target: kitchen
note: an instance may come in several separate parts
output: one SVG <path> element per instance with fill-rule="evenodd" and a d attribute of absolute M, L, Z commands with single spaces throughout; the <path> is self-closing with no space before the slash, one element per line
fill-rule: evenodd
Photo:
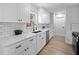
<path fill-rule="evenodd" d="M 56 4 L 52 3 L 0 3 L 0 55 L 64 55 L 62 54 L 67 55 L 74 55 L 78 54 L 77 48 L 78 44 L 79 34 L 76 35 L 75 33 L 73 34 L 77 36 L 77 40 L 75 46 L 72 38 L 72 34 L 73 32 L 77 32 L 79 33 L 79 4 L 77 3 L 69 3 L 71 4 L 65 3 L 54 3 Z M 60 49 L 61 48 L 63 49 Z M 67 48 L 69 49 L 66 49 Z M 56 49 L 58 50 L 55 50 Z"/>

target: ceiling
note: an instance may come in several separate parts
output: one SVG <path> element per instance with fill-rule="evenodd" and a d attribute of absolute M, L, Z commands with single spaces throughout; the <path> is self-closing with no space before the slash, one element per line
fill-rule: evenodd
<path fill-rule="evenodd" d="M 52 12 L 62 10 L 66 9 L 68 7 L 73 6 L 77 6 L 79 4 L 75 3 L 34 3 L 35 6 L 40 7 L 46 8 L 49 12 Z"/>

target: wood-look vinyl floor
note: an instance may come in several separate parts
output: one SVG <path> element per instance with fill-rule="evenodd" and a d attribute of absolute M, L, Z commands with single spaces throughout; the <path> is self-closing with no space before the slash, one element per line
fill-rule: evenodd
<path fill-rule="evenodd" d="M 59 36 L 55 36 L 55 37 L 51 39 L 47 45 L 43 48 L 39 54 L 40 55 L 74 55 L 73 49 L 71 45 L 66 44 L 65 41 L 64 37 Z"/>

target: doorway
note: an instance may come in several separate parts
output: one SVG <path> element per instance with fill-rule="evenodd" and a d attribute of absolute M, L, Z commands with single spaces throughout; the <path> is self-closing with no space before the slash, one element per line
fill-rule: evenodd
<path fill-rule="evenodd" d="M 65 25 L 66 13 L 65 11 L 60 11 L 62 12 L 55 12 L 54 15 L 54 28 L 55 36 L 65 36 Z"/>

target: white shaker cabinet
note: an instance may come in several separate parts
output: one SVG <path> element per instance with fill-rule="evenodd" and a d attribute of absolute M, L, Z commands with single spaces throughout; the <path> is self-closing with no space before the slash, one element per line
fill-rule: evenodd
<path fill-rule="evenodd" d="M 74 7 L 74 6 L 71 7 L 66 9 L 66 13 L 67 15 L 66 16 L 68 20 L 71 20 L 69 21 L 73 24 L 74 23 L 79 23 L 79 7 L 77 6 Z"/>
<path fill-rule="evenodd" d="M 37 34 L 37 53 L 39 53 L 41 49 L 45 46 L 46 42 L 46 32 L 41 32 Z"/>
<path fill-rule="evenodd" d="M 29 18 L 30 5 L 31 4 L 25 3 L 19 3 L 18 5 L 17 3 L 18 15 L 18 21 L 23 22 L 27 22 Z"/>
<path fill-rule="evenodd" d="M 4 4 L 0 4 L 0 22 L 4 21 L 3 20 L 3 9 L 2 5 Z"/>
<path fill-rule="evenodd" d="M 5 46 L 2 48 L 2 51 L 0 51 L 1 52 L 3 53 L 0 53 L 2 55 L 35 55 L 36 53 L 36 36 L 31 36 L 33 37 L 26 38 L 23 40 L 19 42 L 15 43 L 11 45 Z"/>
<path fill-rule="evenodd" d="M 17 20 L 17 4 L 15 3 L 5 3 L 1 6 L 3 7 L 3 12 L 2 10 L 3 14 L 2 16 L 4 17 L 2 19 L 4 20 L 1 22 L 16 22 Z"/>
<path fill-rule="evenodd" d="M 41 37 L 42 41 L 42 48 L 45 46 L 46 42 L 46 32 L 43 32 L 42 35 L 42 39 Z"/>
<path fill-rule="evenodd" d="M 36 16 L 37 18 L 37 12 L 38 12 L 36 7 L 31 4 L 25 3 L 22 3 L 18 4 L 18 21 L 25 22 L 30 22 L 31 21 L 30 18 L 30 14 L 34 14 L 35 15 L 35 19 L 33 20 L 37 21 L 36 18 L 37 20 Z"/>
<path fill-rule="evenodd" d="M 30 12 L 33 12 L 35 14 L 38 12 L 37 8 L 29 3 L 4 3 L 0 4 L 0 22 L 25 22 L 25 23 L 30 21 Z M 36 16 L 37 15 L 35 15 L 35 16 Z M 36 20 L 35 19 L 35 21 L 36 21 Z"/>
<path fill-rule="evenodd" d="M 27 3 L 3 3 L 1 4 L 0 5 L 0 22 L 19 22 L 17 21 L 22 22 L 26 22 L 28 20 L 29 8 L 29 4 Z"/>

